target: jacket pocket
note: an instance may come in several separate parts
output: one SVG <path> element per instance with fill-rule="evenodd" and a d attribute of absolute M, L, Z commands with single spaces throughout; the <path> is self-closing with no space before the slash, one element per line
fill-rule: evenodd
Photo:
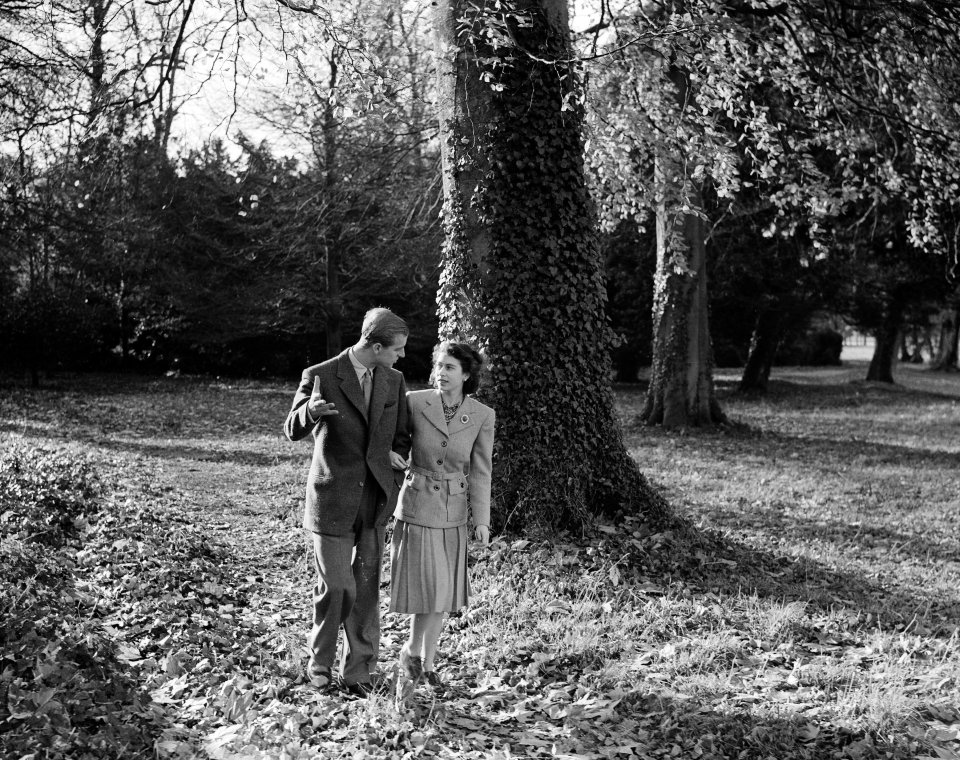
<path fill-rule="evenodd" d="M 467 481 L 465 476 L 447 481 L 448 488 L 447 503 L 447 519 L 449 523 L 460 524 L 466 522 L 468 505 L 467 498 Z"/>
<path fill-rule="evenodd" d="M 402 485 L 398 496 L 399 514 L 400 519 L 412 519 L 417 517 L 418 512 L 417 507 L 417 503 L 419 499 L 419 492 L 423 486 L 423 476 L 408 470 L 402 481 Z"/>

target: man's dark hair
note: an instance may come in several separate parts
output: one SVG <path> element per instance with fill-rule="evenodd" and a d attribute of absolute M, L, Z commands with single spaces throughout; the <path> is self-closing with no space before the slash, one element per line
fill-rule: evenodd
<path fill-rule="evenodd" d="M 409 329 L 405 321 L 386 308 L 376 307 L 367 311 L 362 325 L 360 343 L 366 347 L 378 343 L 385 347 L 393 346 L 400 335 L 409 336 Z"/>

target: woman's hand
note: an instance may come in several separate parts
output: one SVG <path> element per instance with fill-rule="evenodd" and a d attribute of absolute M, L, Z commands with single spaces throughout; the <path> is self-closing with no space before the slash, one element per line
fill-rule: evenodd
<path fill-rule="evenodd" d="M 391 466 L 393 469 L 401 471 L 407 469 L 407 462 L 401 455 L 394 451 L 389 452 Z"/>
<path fill-rule="evenodd" d="M 481 525 L 475 527 L 475 537 L 481 544 L 486 545 L 489 543 L 490 534 L 489 531 L 489 527 L 485 525 Z"/>

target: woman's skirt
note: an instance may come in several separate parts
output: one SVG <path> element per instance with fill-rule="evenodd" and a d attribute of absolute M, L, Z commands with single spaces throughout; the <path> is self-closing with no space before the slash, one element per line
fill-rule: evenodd
<path fill-rule="evenodd" d="M 431 528 L 410 524 L 398 519 L 394 526 L 391 549 L 391 574 L 390 611 L 410 614 L 444 612 L 452 612 L 466 605 L 468 597 L 467 554 L 467 525 L 450 528 Z"/>

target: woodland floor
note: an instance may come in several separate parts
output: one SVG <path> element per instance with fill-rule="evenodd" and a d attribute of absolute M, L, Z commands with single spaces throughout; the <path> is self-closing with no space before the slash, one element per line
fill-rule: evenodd
<path fill-rule="evenodd" d="M 450 686 L 442 700 L 420 691 L 408 709 L 397 713 L 388 692 L 363 700 L 316 692 L 302 677 L 312 578 L 299 521 L 310 447 L 288 442 L 280 432 L 294 385 L 200 378 L 63 375 L 36 392 L 8 380 L 0 386 L 0 450 L 36 447 L 89 460 L 105 485 L 103 503 L 70 551 L 76 567 L 78 612 L 116 642 L 119 661 L 152 708 L 131 712 L 129 720 L 149 720 L 154 746 L 131 756 L 170 758 L 458 757 L 664 758 L 960 758 L 960 376 L 901 366 L 893 387 L 862 382 L 864 364 L 825 369 L 777 369 L 765 398 L 735 396 L 736 372 L 717 372 L 720 400 L 734 425 L 714 432 L 670 433 L 636 424 L 644 387 L 617 388 L 627 444 L 643 471 L 685 521 L 660 532 L 633 517 L 577 537 L 503 538 L 474 555 L 472 607 L 445 624 L 439 664 Z M 382 663 L 389 675 L 405 633 L 405 619 L 384 615 Z"/>

